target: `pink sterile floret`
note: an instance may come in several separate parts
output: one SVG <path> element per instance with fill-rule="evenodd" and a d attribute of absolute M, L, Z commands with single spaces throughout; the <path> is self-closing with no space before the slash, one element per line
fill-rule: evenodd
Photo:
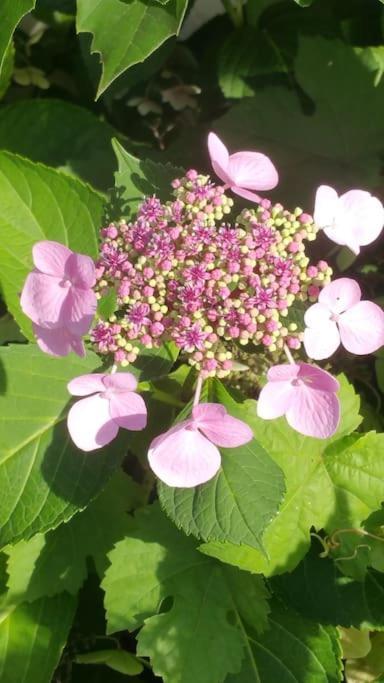
<path fill-rule="evenodd" d="M 88 396 L 73 405 L 68 414 L 68 428 L 73 441 L 77 447 L 85 451 L 95 450 L 107 444 L 115 438 L 120 427 L 134 432 L 145 428 L 147 421 L 147 411 L 143 398 L 135 392 L 137 382 L 134 376 L 129 373 L 101 374 L 96 373 L 79 376 L 68 383 L 68 391 L 75 396 Z"/>
<path fill-rule="evenodd" d="M 324 185 L 318 188 L 315 201 L 314 218 L 316 224 L 323 229 L 328 238 L 337 244 L 347 246 L 354 254 L 359 254 L 360 248 L 373 242 L 381 233 L 384 223 L 384 209 L 382 203 L 368 192 L 361 190 L 351 190 L 339 196 L 334 188 Z"/>
<path fill-rule="evenodd" d="M 259 196 L 249 190 L 272 190 L 278 183 L 278 174 L 276 169 L 270 159 L 262 153 L 245 151 L 236 153 L 230 155 L 226 147 L 216 134 L 210 133 L 208 137 L 208 147 L 212 165 L 215 172 L 228 188 L 238 195 L 251 201 L 260 202 L 261 200 Z"/>
<path fill-rule="evenodd" d="M 321 292 L 319 296 L 319 301 L 308 309 L 304 318 L 306 326 L 304 337 L 304 343 L 307 354 L 314 359 L 325 359 L 332 355 L 337 349 L 341 343 L 349 351 L 356 354 L 366 354 L 374 352 L 384 344 L 384 311 L 376 304 L 369 301 L 361 301 L 361 291 L 357 282 L 349 278 L 340 278 L 327 285 Z"/>
<path fill-rule="evenodd" d="M 173 427 L 153 440 L 148 453 L 149 464 L 157 477 L 170 486 L 177 487 L 192 487 L 206 482 L 215 476 L 221 465 L 221 456 L 217 447 L 233 448 L 245 444 L 253 438 L 252 430 L 241 420 L 231 417 L 222 405 L 213 403 L 203 403 L 193 408 L 191 417 Z"/>
<path fill-rule="evenodd" d="M 327 438 L 334 434 L 338 426 L 340 417 L 340 405 L 336 393 L 339 389 L 339 382 L 327 372 L 315 366 L 305 363 L 275 365 L 267 373 L 268 382 L 263 388 L 260 394 L 257 411 L 259 416 L 264 419 L 274 419 L 285 415 L 287 421 L 292 428 L 305 435 L 323 439 Z"/>
<path fill-rule="evenodd" d="M 33 248 L 33 258 L 35 269 L 28 275 L 21 294 L 21 306 L 23 311 L 33 322 L 38 344 L 43 351 L 56 355 L 66 355 L 71 349 L 80 355 L 85 355 L 81 337 L 89 331 L 96 310 L 97 300 L 92 288 L 96 283 L 95 265 L 90 257 L 73 252 L 65 246 L 53 241 L 43 241 L 35 244 Z"/>

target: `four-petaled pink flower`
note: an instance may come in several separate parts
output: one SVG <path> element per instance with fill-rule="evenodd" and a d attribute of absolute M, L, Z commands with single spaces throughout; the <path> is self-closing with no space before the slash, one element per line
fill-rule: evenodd
<path fill-rule="evenodd" d="M 357 282 L 349 278 L 340 278 L 327 285 L 320 293 L 318 302 L 310 307 L 306 312 L 304 318 L 306 326 L 304 337 L 304 346 L 309 357 L 318 360 L 328 358 L 335 352 L 341 343 L 348 351 L 357 354 L 366 354 L 374 352 L 384 344 L 384 311 L 376 304 L 369 301 L 361 301 L 361 291 Z"/>
<path fill-rule="evenodd" d="M 214 477 L 220 467 L 221 457 L 217 446 L 228 448 L 237 447 L 250 441 L 254 436 L 250 427 L 240 420 L 230 416 L 222 405 L 213 403 L 202 403 L 193 408 L 191 417 L 173 427 L 153 440 L 150 446 L 148 457 L 149 463 L 156 476 L 168 485 L 175 487 L 193 487 L 209 480 Z"/>
<path fill-rule="evenodd" d="M 94 263 L 89 256 L 76 253 L 65 246 L 53 241 L 43 241 L 35 244 L 33 248 L 33 260 L 36 268 L 27 276 L 21 296 L 21 309 L 33 321 L 37 342 L 42 350 L 53 355 L 67 355 L 71 349 L 83 356 L 85 352 L 81 337 L 89 331 L 96 309 L 97 302 L 95 293 L 92 289 L 96 280 Z"/>
<path fill-rule="evenodd" d="M 305 363 L 276 365 L 268 370 L 268 382 L 261 391 L 258 402 L 257 413 L 262 419 L 274 419 L 285 415 L 288 423 L 295 430 L 305 435 L 322 439 L 327 438 L 334 434 L 338 426 L 340 417 L 340 407 L 338 398 L 336 394 L 339 388 L 339 382 L 327 372 L 315 366 Z"/>
<path fill-rule="evenodd" d="M 319 227 L 323 229 L 328 238 L 337 244 L 347 246 L 354 254 L 359 254 L 361 246 L 368 245 L 378 237 L 382 230 L 384 223 L 384 209 L 382 203 L 368 192 L 360 190 L 350 190 L 339 197 L 335 189 L 325 185 L 318 187 L 315 200 L 314 221 Z"/>
<path fill-rule="evenodd" d="M 75 396 L 88 396 L 73 405 L 68 414 L 67 423 L 70 434 L 77 447 L 85 451 L 91 451 L 99 448 L 107 444 L 115 438 L 120 427 L 133 431 L 138 431 L 145 428 L 147 421 L 147 411 L 143 398 L 135 390 L 138 383 L 132 374 L 123 372 L 112 374 L 88 374 L 80 376 L 70 381 L 68 385 L 68 391 Z"/>
<path fill-rule="evenodd" d="M 211 132 L 208 137 L 208 148 L 213 168 L 218 177 L 225 183 L 225 187 L 229 188 L 238 195 L 251 201 L 260 202 L 261 198 L 256 194 L 249 190 L 259 190 L 263 191 L 273 189 L 278 183 L 278 174 L 276 169 L 270 159 L 265 155 L 261 153 L 244 151 L 235 153 L 230 155 L 226 147 L 216 134 Z"/>

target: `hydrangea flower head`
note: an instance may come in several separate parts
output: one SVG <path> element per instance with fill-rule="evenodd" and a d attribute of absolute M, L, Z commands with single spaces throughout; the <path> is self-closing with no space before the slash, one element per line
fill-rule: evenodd
<path fill-rule="evenodd" d="M 317 225 L 324 230 L 327 237 L 337 244 L 347 246 L 354 254 L 359 254 L 360 248 L 373 242 L 381 233 L 384 223 L 384 208 L 381 202 L 368 192 L 361 190 L 351 190 L 339 196 L 334 188 L 324 185 L 318 188 L 315 201 L 314 218 Z"/>
<path fill-rule="evenodd" d="M 24 313 L 33 321 L 38 343 L 43 350 L 54 355 L 66 355 L 71 349 L 83 356 L 83 346 L 80 338 L 89 331 L 96 310 L 97 300 L 93 288 L 96 282 L 95 265 L 90 257 L 73 252 L 65 246 L 53 241 L 43 241 L 35 244 L 33 248 L 33 258 L 35 269 L 28 275 L 21 294 L 21 306 Z"/>
<path fill-rule="evenodd" d="M 212 183 L 209 178 L 191 170 L 173 182 L 173 200 L 163 203 L 156 197 L 146 198 L 139 208 L 136 219 L 131 222 L 122 221 L 103 228 L 100 258 L 97 264 L 97 294 L 100 298 L 113 287 L 117 292 L 116 312 L 106 321 L 98 321 L 91 335 L 97 351 L 104 354 L 113 354 L 113 361 L 124 366 L 135 361 L 141 345 L 149 349 L 173 340 L 189 363 L 205 376 L 216 375 L 222 377 L 230 372 L 234 352 L 250 343 L 272 352 L 282 350 L 285 343 L 291 348 L 300 348 L 302 334 L 295 324 L 287 320 L 290 308 L 297 301 L 316 301 L 321 287 L 329 281 L 331 271 L 325 261 L 311 265 L 305 253 L 305 242 L 316 238 L 316 230 L 312 218 L 298 209 L 290 212 L 266 199 L 255 209 L 242 211 L 233 221 L 228 222 L 234 201 L 227 197 L 222 187 Z"/>
<path fill-rule="evenodd" d="M 86 374 L 73 379 L 68 383 L 68 391 L 75 396 L 87 396 L 74 404 L 69 411 L 67 421 L 69 431 L 72 439 L 79 448 L 85 451 L 91 451 L 99 448 L 107 444 L 115 438 L 120 428 L 136 431 L 144 429 L 147 421 L 147 410 L 143 399 L 135 390 L 137 386 L 136 378 L 131 374 L 126 372 L 111 374 Z"/>
<path fill-rule="evenodd" d="M 234 448 L 249 442 L 253 437 L 252 431 L 246 423 L 230 416 L 222 405 L 213 403 L 201 403 L 193 408 L 191 417 L 173 427 L 153 440 L 149 448 L 148 457 L 149 464 L 156 475 L 169 486 L 180 487 L 192 487 L 204 483 L 214 477 L 221 465 L 221 456 L 217 447 Z"/>
<path fill-rule="evenodd" d="M 245 151 L 235 153 L 230 155 L 227 148 L 217 135 L 211 132 L 208 137 L 208 148 L 213 168 L 218 177 L 224 182 L 226 188 L 230 188 L 232 192 L 248 200 L 255 202 L 260 202 L 261 198 L 251 190 L 259 190 L 263 191 L 273 189 L 278 183 L 278 174 L 276 169 L 270 159 L 262 153 Z"/>
<path fill-rule="evenodd" d="M 339 382 L 327 372 L 315 366 L 302 362 L 277 365 L 271 368 L 267 374 L 268 382 L 262 389 L 259 397 L 257 411 L 260 418 L 267 419 L 274 419 L 285 415 L 288 423 L 295 430 L 307 436 L 323 439 L 327 438 L 334 434 L 337 429 L 340 418 L 340 405 L 336 394 L 339 389 Z"/>
<path fill-rule="evenodd" d="M 361 301 L 361 291 L 357 282 L 349 278 L 340 278 L 333 281 L 322 290 L 319 296 L 319 301 L 308 309 L 305 314 L 304 321 L 307 326 L 304 335 L 304 345 L 308 356 L 316 360 L 328 358 L 335 352 L 341 343 L 348 351 L 357 354 L 367 354 L 378 350 L 384 343 L 384 311 L 376 304 L 369 301 Z"/>

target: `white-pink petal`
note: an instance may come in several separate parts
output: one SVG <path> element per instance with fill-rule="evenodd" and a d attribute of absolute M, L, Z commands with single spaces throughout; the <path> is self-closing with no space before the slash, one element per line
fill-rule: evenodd
<path fill-rule="evenodd" d="M 65 328 L 53 328 L 55 329 L 44 328 L 34 323 L 33 324 L 33 330 L 36 337 L 36 341 L 40 349 L 44 352 L 54 356 L 66 356 L 72 351 L 81 357 L 85 357 L 85 346 L 80 338 L 70 334 Z"/>
<path fill-rule="evenodd" d="M 62 285 L 62 281 L 58 278 L 35 271 L 32 271 L 27 277 L 22 292 L 20 302 L 23 312 L 34 322 L 43 327 L 59 327 L 63 326 L 62 319 L 62 312 L 68 293 L 68 288 Z"/>
<path fill-rule="evenodd" d="M 290 382 L 280 381 L 270 381 L 262 389 L 260 393 L 257 405 L 257 415 L 263 419 L 275 419 L 284 415 L 285 415 L 291 404 L 292 398 L 294 394 L 294 388 Z"/>
<path fill-rule="evenodd" d="M 73 252 L 67 247 L 57 242 L 46 240 L 35 243 L 32 249 L 33 261 L 37 269 L 46 274 L 55 276 L 59 278 L 63 278 L 67 261 Z"/>
<path fill-rule="evenodd" d="M 148 461 L 156 476 L 169 486 L 178 487 L 193 487 L 206 482 L 213 478 L 221 466 L 221 458 L 220 453 L 216 446 L 203 436 L 197 429 L 193 429 L 179 425 L 179 429 L 173 430 L 159 436 L 152 441 L 148 454 Z"/>
<path fill-rule="evenodd" d="M 132 431 L 138 431 L 144 429 L 147 423 L 147 411 L 145 403 L 142 397 L 138 394 L 132 391 L 123 392 L 119 391 L 118 393 L 111 393 L 109 397 L 110 413 L 113 419 L 118 426 Z"/>
<path fill-rule="evenodd" d="M 334 280 L 324 287 L 320 293 L 319 298 L 319 303 L 328 307 L 329 311 L 333 313 L 341 313 L 360 301 L 361 297 L 361 290 L 357 282 L 350 278 L 339 278 Z"/>
<path fill-rule="evenodd" d="M 276 169 L 270 159 L 264 154 L 257 152 L 249 152 L 245 151 L 232 154 L 229 158 L 228 173 L 231 179 L 231 184 L 241 188 L 241 187 L 252 190 L 269 190 L 274 188 L 278 183 L 278 174 Z"/>
<path fill-rule="evenodd" d="M 246 189 L 244 189 L 235 185 L 231 185 L 230 187 L 231 191 L 241 197 L 253 202 L 259 203 L 261 201 L 261 197 L 257 194 L 256 193 Z"/>
<path fill-rule="evenodd" d="M 338 322 L 340 331 L 340 335 L 343 346 L 352 353 L 359 354 L 368 354 L 374 352 L 384 345 L 384 311 L 376 304 L 369 301 L 361 301 L 345 312 L 341 315 Z"/>
<path fill-rule="evenodd" d="M 65 302 L 62 309 L 61 319 L 67 328 L 74 334 L 81 336 L 87 333 L 91 326 L 97 307 L 97 300 L 95 292 L 90 289 L 82 289 L 72 286 L 69 291 Z"/>
<path fill-rule="evenodd" d="M 315 223 L 320 227 L 324 229 L 328 227 L 332 227 L 333 225 L 337 209 L 338 201 L 338 194 L 331 186 L 322 185 L 317 190 L 315 199 L 314 218 Z"/>
<path fill-rule="evenodd" d="M 74 286 L 84 289 L 92 288 L 96 281 L 95 265 L 92 259 L 89 256 L 73 252 L 66 263 L 65 271 L 66 275 Z"/>
<path fill-rule="evenodd" d="M 123 392 L 134 391 L 137 387 L 138 382 L 134 375 L 128 372 L 118 372 L 111 374 L 105 374 L 103 382 L 105 388 L 110 389 L 116 392 Z"/>
<path fill-rule="evenodd" d="M 229 153 L 225 145 L 216 134 L 211 132 L 208 136 L 208 149 L 213 167 L 215 172 L 221 180 L 228 184 L 231 182 L 228 172 Z"/>
<path fill-rule="evenodd" d="M 116 437 L 119 427 L 111 417 L 109 407 L 109 403 L 108 399 L 101 397 L 100 394 L 96 394 L 77 401 L 71 408 L 68 414 L 67 422 L 70 435 L 72 439 L 78 448 L 87 452 L 98 449 L 103 446 L 109 443 Z"/>
<path fill-rule="evenodd" d="M 70 393 L 75 396 L 86 396 L 98 392 L 104 391 L 105 387 L 103 382 L 104 374 L 102 373 L 94 373 L 92 374 L 87 374 L 77 377 L 73 379 L 67 384 L 67 388 Z"/>
<path fill-rule="evenodd" d="M 295 392 L 291 405 L 286 413 L 286 418 L 289 425 L 294 429 L 304 435 L 322 439 L 328 438 L 336 432 L 340 419 L 340 407 L 338 398 L 334 393 L 323 391 L 315 390 L 304 384 L 299 386 Z"/>
<path fill-rule="evenodd" d="M 336 322 L 331 321 L 328 316 L 328 321 L 309 327 L 307 327 L 304 332 L 304 347 L 306 352 L 309 357 L 315 360 L 319 360 L 328 358 L 335 353 L 340 344 L 340 334 Z"/>

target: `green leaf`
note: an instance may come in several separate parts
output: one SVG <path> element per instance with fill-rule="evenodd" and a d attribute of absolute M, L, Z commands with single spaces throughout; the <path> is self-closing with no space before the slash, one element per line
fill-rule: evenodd
<path fill-rule="evenodd" d="M 364 65 L 370 70 L 374 73 L 374 86 L 378 86 L 382 78 L 384 71 L 384 46 L 380 45 L 381 46 L 375 46 L 360 48 L 355 48 L 356 53 L 359 57 Z"/>
<path fill-rule="evenodd" d="M 84 511 L 77 514 L 68 522 L 45 534 L 37 534 L 27 541 L 22 540 L 14 546 L 6 548 L 8 579 L 6 583 L 7 591 L 1 598 L 0 605 L 2 609 L 22 602 L 31 602 L 42 597 L 49 597 L 65 591 L 75 596 L 87 575 L 87 558 L 92 557 L 99 575 L 102 576 L 107 565 L 107 554 L 117 542 L 129 532 L 130 526 L 126 512 L 141 504 L 142 500 L 142 493 L 138 486 L 126 475 L 119 470 L 112 478 L 103 491 Z"/>
<path fill-rule="evenodd" d="M 133 655 L 123 650 L 102 650 L 91 652 L 76 656 L 74 660 L 78 663 L 89 664 L 97 664 L 104 663 L 112 669 L 126 675 L 131 676 L 139 674 L 143 671 L 143 666 L 139 660 Z"/>
<path fill-rule="evenodd" d="M 337 186 L 340 190 L 356 186 L 376 187 L 380 181 L 381 157 L 384 147 L 384 119 L 380 114 L 384 106 L 384 81 L 374 88 L 370 71 L 366 69 L 352 47 L 338 41 L 311 36 L 307 37 L 301 36 L 294 66 L 296 77 L 301 87 L 314 103 L 314 114 L 308 115 L 303 113 L 296 93 L 283 87 L 270 86 L 258 91 L 256 98 L 247 98 L 233 108 L 212 127 L 223 137 L 230 149 L 256 149 L 269 155 L 279 169 L 280 182 L 275 195 L 280 201 L 305 205 L 311 210 L 316 188 L 326 179 L 328 184 Z"/>
<path fill-rule="evenodd" d="M 116 309 L 117 299 L 117 294 L 115 288 L 110 288 L 107 293 L 103 293 L 101 299 L 99 299 L 97 309 L 97 315 L 104 320 L 108 320 L 110 316 L 114 313 Z"/>
<path fill-rule="evenodd" d="M 25 338 L 20 331 L 18 326 L 14 320 L 9 314 L 6 314 L 0 318 L 0 345 L 11 342 L 22 342 L 26 341 Z"/>
<path fill-rule="evenodd" d="M 104 191 L 113 185 L 113 173 L 115 169 L 115 161 L 111 145 L 111 140 L 115 132 L 108 123 L 99 119 L 88 110 L 62 100 L 46 99 L 29 99 L 10 104 L 0 110 L 0 148 L 22 155 L 34 161 L 43 163 L 79 177 Z"/>
<path fill-rule="evenodd" d="M 136 360 L 132 365 L 128 366 L 128 370 L 134 374 L 141 382 L 151 379 L 159 378 L 166 375 L 170 372 L 178 357 L 180 350 L 174 342 L 165 342 L 161 347 L 149 349 L 142 347 Z M 136 346 L 141 347 L 140 342 Z"/>
<path fill-rule="evenodd" d="M 76 602 L 73 597 L 64 593 L 53 598 L 44 598 L 33 603 L 21 605 L 3 617 L 0 623 L 0 676 L 2 683 L 50 683 L 55 669 L 66 641 L 75 612 Z"/>
<path fill-rule="evenodd" d="M 230 34 L 223 44 L 218 57 L 218 67 L 219 83 L 223 93 L 228 98 L 240 98 L 254 96 L 258 77 L 267 74 L 286 71 L 285 64 L 278 60 L 276 50 L 265 33 L 255 30 L 248 26 Z"/>
<path fill-rule="evenodd" d="M 206 541 L 218 540 L 241 544 L 262 550 L 262 533 L 276 514 L 284 492 L 284 481 L 281 470 L 273 461 L 257 440 L 253 439 L 250 443 L 236 449 L 222 449 L 222 467 L 214 479 L 200 486 L 185 489 L 168 487 L 160 481 L 158 487 L 161 504 L 172 520 L 188 534 L 192 534 Z M 233 400 L 220 382 L 216 380 L 210 400 L 223 404 L 231 415 L 247 421 L 248 414 L 243 409 L 243 405 Z"/>
<path fill-rule="evenodd" d="M 282 469 L 285 477 L 286 494 L 278 514 L 265 531 L 263 540 L 266 556 L 248 545 L 236 546 L 230 543 L 211 542 L 200 547 L 203 552 L 247 570 L 268 575 L 291 571 L 306 553 L 310 543 L 310 527 L 325 528 L 331 533 L 337 528 L 348 526 L 358 526 L 372 511 L 377 509 L 384 498 L 384 466 L 375 453 L 384 439 L 384 435 L 369 434 L 365 436 L 341 438 L 357 427 L 361 421 L 358 415 L 359 401 L 352 388 L 342 377 L 340 397 L 342 409 L 342 419 L 337 434 L 329 440 L 319 440 L 303 436 L 291 429 L 284 418 L 271 421 L 260 420 L 256 415 L 256 405 L 254 401 L 246 401 L 243 408 L 242 418 L 252 426 L 259 442 Z"/>
<path fill-rule="evenodd" d="M 148 0 L 131 0 L 127 3 L 120 0 L 77 0 L 77 33 L 85 32 L 93 34 L 91 51 L 99 53 L 102 65 L 102 75 L 98 91 L 99 97 L 114 80 L 128 68 L 144 60 L 170 37 L 178 34 L 187 5 L 187 0 L 169 0 L 165 6 Z M 110 30 L 105 31 L 106 24 Z M 113 41 L 109 38 L 113 33 Z"/>
<path fill-rule="evenodd" d="M 71 441 L 66 426 L 66 416 L 69 399 L 67 382 L 74 377 L 94 370 L 100 366 L 100 359 L 90 352 L 84 360 L 73 356 L 60 359 L 48 356 L 34 346 L 25 346 L 0 347 L 0 362 L 4 375 L 0 396 L 0 486 L 3 491 L 0 502 L 0 546 L 47 530 L 68 519 L 99 493 L 122 458 L 124 434 L 109 447 L 90 454 L 78 450 Z"/>
<path fill-rule="evenodd" d="M 242 671 L 239 676 L 230 676 L 226 679 L 226 683 L 236 683 L 240 681 L 246 683 L 294 683 L 336 683 L 342 680 L 341 650 L 337 630 L 331 627 L 326 627 L 298 616 L 293 612 L 288 610 L 276 602 L 273 606 L 269 619 L 270 628 L 260 635 L 254 633 L 251 629 L 247 631 L 248 645 Z"/>
<path fill-rule="evenodd" d="M 11 41 L 6 51 L 0 71 L 0 99 L 4 96 L 10 84 L 12 76 L 14 65 L 15 49 L 12 41 Z"/>
<path fill-rule="evenodd" d="M 2 209 L 0 215 L 0 230 L 2 238 L 0 244 L 0 276 L 3 295 L 9 310 L 19 324 L 23 333 L 29 338 L 33 339 L 30 320 L 20 311 L 19 295 L 28 272 L 33 269 L 32 256 L 32 247 L 35 242 L 46 239 L 54 240 L 70 246 L 73 250 L 88 254 L 94 258 L 97 254 L 97 233 L 102 217 L 102 198 L 88 186 L 75 179 L 51 169 L 5 152 L 0 152 L 0 195 L 2 199 Z"/>
<path fill-rule="evenodd" d="M 35 0 L 2 0 L 0 10 L 0 74 L 1 74 L 6 56 L 7 50 L 11 42 L 13 33 L 18 24 L 25 14 L 26 14 L 35 7 Z"/>
<path fill-rule="evenodd" d="M 266 592 L 261 579 L 218 564 L 197 552 L 193 538 L 185 536 L 164 516 L 157 503 L 136 513 L 134 528 L 126 538 L 117 544 L 109 556 L 110 564 L 102 584 L 104 591 L 109 633 L 125 629 L 134 630 L 144 625 L 138 636 L 138 655 L 150 657 L 155 674 L 162 677 L 165 683 L 210 683 L 224 680 L 227 673 L 239 671 L 246 643 L 243 624 L 249 620 L 253 628 L 259 630 L 265 628 L 268 611 Z M 173 598 L 172 606 L 165 612 L 166 598 Z"/>
<path fill-rule="evenodd" d="M 118 170 L 115 174 L 115 187 L 120 191 L 119 198 L 124 201 L 124 208 L 134 213 L 139 205 L 142 201 L 145 195 L 150 195 L 154 193 L 162 200 L 166 200 L 171 199 L 172 188 L 171 185 L 172 180 L 183 174 L 183 170 L 175 167 L 169 164 L 164 165 L 147 160 L 140 160 L 133 156 L 122 147 L 115 138 L 112 143 L 118 162 Z"/>
<path fill-rule="evenodd" d="M 272 589 L 291 607 L 302 616 L 323 623 L 351 627 L 373 629 L 384 629 L 384 574 L 369 569 L 364 581 L 357 581 L 342 574 L 334 561 L 320 557 L 321 547 L 314 543 L 313 547 L 303 560 L 292 573 L 286 573 L 271 580 Z"/>

